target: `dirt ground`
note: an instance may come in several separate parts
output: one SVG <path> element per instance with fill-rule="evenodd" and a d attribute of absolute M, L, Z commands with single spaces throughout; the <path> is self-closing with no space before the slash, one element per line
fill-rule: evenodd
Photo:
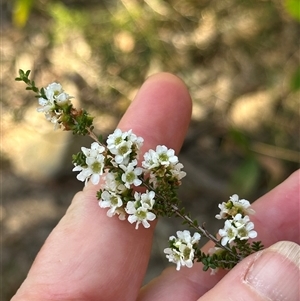
<path fill-rule="evenodd" d="M 146 77 L 161 70 L 175 73 L 185 81 L 192 97 L 194 106 L 191 123 L 180 156 L 187 175 L 179 192 L 185 206 L 200 221 L 205 221 L 213 233 L 219 226 L 212 217 L 218 212 L 217 204 L 227 199 L 230 194 L 237 193 L 251 202 L 271 189 L 299 167 L 299 91 L 291 85 L 300 65 L 299 48 L 299 23 L 291 18 L 276 1 L 257 1 L 250 7 L 232 0 L 222 4 L 217 1 L 190 1 L 194 11 L 176 1 L 156 7 L 137 1 L 113 1 L 116 6 L 110 6 L 104 1 L 99 5 L 91 1 L 88 6 L 79 1 L 58 1 L 51 5 L 46 1 L 37 1 L 24 28 L 17 28 L 12 21 L 13 8 L 10 1 L 2 1 L 1 81 L 1 222 L 2 276 L 1 301 L 9 300 L 24 279 L 38 251 L 51 231 L 64 214 L 74 194 L 83 188 L 72 172 L 70 156 L 90 140 L 83 138 L 77 139 L 66 133 L 52 131 L 52 125 L 46 123 L 42 117 L 35 112 L 36 105 L 34 97 L 21 84 L 14 81 L 19 68 L 31 69 L 37 85 L 45 85 L 55 80 L 61 81 L 68 92 L 75 96 L 80 106 L 84 106 L 100 118 L 95 127 L 104 137 L 112 131 Z M 145 283 L 158 275 L 168 264 L 163 253 L 168 237 L 183 227 L 177 219 L 161 219 L 156 230 L 153 248 Z M 101 23 L 89 24 L 79 12 L 83 11 L 93 20 L 92 10 L 101 13 Z M 77 30 L 68 19 L 70 11 L 81 26 L 90 30 Z M 156 28 L 149 27 L 149 22 L 142 23 L 150 16 L 142 15 L 144 11 L 151 12 Z M 109 39 L 99 28 L 100 25 L 114 28 Z M 107 25 L 107 11 L 118 20 Z M 136 27 L 130 27 L 127 19 L 122 23 L 127 13 Z M 141 14 L 135 18 L 129 3 Z M 177 17 L 171 20 L 172 12 L 176 9 Z M 102 56 L 95 54 L 95 49 L 101 49 Z M 109 44 L 111 49 L 106 53 Z"/>

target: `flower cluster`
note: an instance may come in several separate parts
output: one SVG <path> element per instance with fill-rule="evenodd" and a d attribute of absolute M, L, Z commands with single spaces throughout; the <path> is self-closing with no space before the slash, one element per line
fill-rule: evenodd
<path fill-rule="evenodd" d="M 92 129 L 93 131 L 93 118 L 86 111 L 81 109 L 79 110 L 75 109 L 70 101 L 73 97 L 66 93 L 62 88 L 61 84 L 54 82 L 50 84 L 45 88 L 40 89 L 35 86 L 35 82 L 29 79 L 30 70 L 25 72 L 20 69 L 19 72 L 19 76 L 14 80 L 19 81 L 23 81 L 27 85 L 26 90 L 31 90 L 36 93 L 36 96 L 40 105 L 37 109 L 38 112 L 43 112 L 47 120 L 54 124 L 54 129 L 62 128 L 64 130 L 73 132 L 73 134 L 84 135 L 88 134 L 93 137 Z"/>
<path fill-rule="evenodd" d="M 233 219 L 227 220 L 225 222 L 224 228 L 219 230 L 219 234 L 222 238 L 221 243 L 224 247 L 228 242 L 229 244 L 237 238 L 241 240 L 246 240 L 250 238 L 254 238 L 257 236 L 257 232 L 253 230 L 254 226 L 253 222 L 250 222 L 250 220 L 249 216 L 247 216 L 243 217 L 241 214 L 237 214 Z"/>
<path fill-rule="evenodd" d="M 169 240 L 170 247 L 165 249 L 166 256 L 169 260 L 177 265 L 177 270 L 182 266 L 192 267 L 195 261 L 201 261 L 204 266 L 203 270 L 211 269 L 214 275 L 219 268 L 231 268 L 234 261 L 239 260 L 245 255 L 247 255 L 262 248 L 261 244 L 254 242 L 251 246 L 247 241 L 257 236 L 257 232 L 254 229 L 254 223 L 250 221 L 250 217 L 246 214 L 255 214 L 248 200 L 243 199 L 239 199 L 239 195 L 235 194 L 230 197 L 228 202 L 224 202 L 218 206 L 222 210 L 216 216 L 217 219 L 225 219 L 224 228 L 218 231 L 220 238 L 219 240 L 215 237 L 208 234 L 204 227 L 199 226 L 196 221 L 192 221 L 187 215 L 182 217 L 187 219 L 190 225 L 201 232 L 215 243 L 215 247 L 211 248 L 207 255 L 196 249 L 194 244 L 200 240 L 200 235 L 196 232 L 192 239 L 190 232 L 186 230 L 182 232 L 178 231 L 177 234 L 178 238 L 171 236 Z M 236 252 L 240 250 L 240 253 Z"/>
<path fill-rule="evenodd" d="M 239 199 L 239 195 L 235 194 L 230 197 L 228 202 L 220 204 L 219 207 L 221 209 L 220 213 L 216 215 L 216 219 L 225 219 L 224 228 L 219 230 L 219 234 L 222 238 L 220 243 L 224 246 L 231 243 L 237 239 L 242 240 L 247 240 L 250 238 L 254 238 L 257 236 L 257 232 L 253 230 L 254 228 L 254 223 L 250 221 L 250 217 L 246 214 L 255 214 L 254 210 L 250 206 L 250 202 L 244 199 Z"/>
<path fill-rule="evenodd" d="M 230 197 L 228 201 L 218 205 L 219 209 L 221 209 L 220 213 L 215 216 L 218 219 L 226 219 L 226 218 L 234 216 L 239 213 L 243 215 L 252 214 L 256 213 L 255 212 L 251 207 L 251 205 L 249 201 L 244 199 L 239 199 L 239 195 L 235 194 L 231 196 Z"/>
<path fill-rule="evenodd" d="M 113 134 L 109 134 L 107 141 L 107 147 L 112 155 L 116 155 L 114 159 L 116 164 L 121 164 L 124 166 L 128 165 L 130 158 L 135 157 L 143 144 L 143 137 L 138 137 L 130 130 L 126 132 L 122 132 L 120 129 L 116 129 Z"/>
<path fill-rule="evenodd" d="M 186 174 L 180 169 L 184 166 L 178 162 L 178 158 L 175 154 L 174 150 L 169 149 L 165 146 L 158 146 L 156 151 L 150 150 L 144 154 L 144 161 L 141 162 L 142 167 L 138 167 L 138 162 L 139 152 L 143 144 L 143 138 L 136 136 L 131 130 L 127 131 L 116 130 L 108 136 L 105 147 L 97 142 L 93 142 L 90 149 L 82 147 L 80 152 L 73 159 L 75 166 L 72 171 L 81 171 L 77 176 L 77 179 L 86 183 L 89 181 L 95 185 L 100 184 L 100 189 L 97 194 L 99 201 L 99 207 L 108 209 L 107 214 L 110 217 L 118 215 L 120 220 L 127 220 L 131 223 L 136 223 L 136 230 L 141 223 L 145 228 L 150 227 L 149 221 L 153 221 L 157 215 L 157 207 L 161 201 L 159 197 L 155 198 L 156 195 L 154 190 L 160 185 L 162 179 L 167 174 L 170 182 L 176 182 L 178 186 L 181 178 Z M 140 186 L 147 188 L 145 192 L 139 192 L 134 189 Z M 147 185 L 148 182 L 153 184 Z"/>
<path fill-rule="evenodd" d="M 195 252 L 197 249 L 197 245 L 201 237 L 202 236 L 198 233 L 196 231 L 192 237 L 188 229 L 183 231 L 177 231 L 177 237 L 173 236 L 169 238 L 170 247 L 165 249 L 164 248 L 164 253 L 168 255 L 165 256 L 169 259 L 169 262 L 173 262 L 177 265 L 176 270 L 180 270 L 181 265 L 190 268 L 193 266 Z"/>
<path fill-rule="evenodd" d="M 158 145 L 155 151 L 151 149 L 144 154 L 144 161 L 142 162 L 142 166 L 149 171 L 150 179 L 150 183 L 152 183 L 154 187 L 157 187 L 160 180 L 162 180 L 179 185 L 181 184 L 181 179 L 187 174 L 182 170 L 183 166 L 179 161 L 173 149 L 169 149 L 165 146 L 161 145 Z"/>
<path fill-rule="evenodd" d="M 58 83 L 49 84 L 46 88 L 39 89 L 35 86 L 35 82 L 29 79 L 30 71 L 19 70 L 19 77 L 15 80 L 25 82 L 28 90 L 35 92 L 39 103 L 38 112 L 43 112 L 47 120 L 54 124 L 55 129 L 59 128 L 81 135 L 89 135 L 94 141 L 89 148 L 81 146 L 81 151 L 73 156 L 74 171 L 78 172 L 77 179 L 87 184 L 88 182 L 98 187 L 97 196 L 100 207 L 107 209 L 107 216 L 112 217 L 116 215 L 120 220 L 126 220 L 138 229 L 141 224 L 145 229 L 150 227 L 150 222 L 154 221 L 158 216 L 176 216 L 182 218 L 183 222 L 196 231 L 193 235 L 187 230 L 177 232 L 177 236 L 169 237 L 169 246 L 164 251 L 169 262 L 175 263 L 177 271 L 183 266 L 191 268 L 195 261 L 202 262 L 204 271 L 211 269 L 214 273 L 220 268 L 230 269 L 246 256 L 263 248 L 260 241 L 249 244 L 248 240 L 256 237 L 257 233 L 249 217 L 254 211 L 247 200 L 241 199 L 235 194 L 230 197 L 228 201 L 219 205 L 220 213 L 214 217 L 225 220 L 224 227 L 218 231 L 219 239 L 210 233 L 180 207 L 180 201 L 177 196 L 177 189 L 186 173 L 182 170 L 183 166 L 179 161 L 174 150 L 162 145 L 156 146 L 155 150 L 151 149 L 144 153 L 143 160 L 140 160 L 140 152 L 143 145 L 144 139 L 134 134 L 132 130 L 124 131 L 117 129 L 109 135 L 105 143 L 93 133 L 93 118 L 84 110 L 74 108 L 71 102 L 72 97 L 63 90 L 62 86 Z M 206 254 L 197 246 L 202 235 L 216 244 Z"/>
<path fill-rule="evenodd" d="M 63 111 L 63 107 L 70 106 L 71 104 L 70 99 L 73 97 L 63 91 L 61 84 L 55 82 L 48 85 L 43 91 L 44 92 L 42 96 L 38 98 L 38 100 L 40 107 L 36 108 L 38 112 L 44 112 L 46 119 L 53 123 L 54 123 L 55 130 L 60 127 L 62 120 Z"/>
<path fill-rule="evenodd" d="M 125 210 L 128 215 L 128 220 L 131 224 L 132 223 L 136 222 L 136 227 L 134 228 L 138 229 L 139 224 L 142 223 L 142 224 L 145 228 L 149 228 L 151 226 L 150 225 L 147 220 L 152 221 L 156 218 L 156 215 L 152 212 L 150 211 L 152 210 L 155 203 L 155 198 L 154 200 L 155 195 L 154 191 L 146 191 L 146 193 L 141 193 L 135 192 L 134 195 L 134 200 L 127 203 Z"/>

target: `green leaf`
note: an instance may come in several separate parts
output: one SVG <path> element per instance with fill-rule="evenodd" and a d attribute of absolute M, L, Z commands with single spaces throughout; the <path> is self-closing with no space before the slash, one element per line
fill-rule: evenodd
<path fill-rule="evenodd" d="M 29 81 L 28 77 L 30 73 L 30 70 L 27 70 L 26 73 L 21 69 L 19 69 L 19 77 L 15 78 L 16 81 L 23 81 L 27 84 L 31 83 L 30 82 L 30 79 Z"/>
<path fill-rule="evenodd" d="M 72 157 L 72 163 L 80 166 L 86 166 L 86 157 L 82 151 L 78 152 L 77 154 L 73 154 Z"/>
<path fill-rule="evenodd" d="M 101 188 L 98 192 L 97 190 L 96 196 L 98 200 L 100 200 L 102 195 L 102 191 Z"/>

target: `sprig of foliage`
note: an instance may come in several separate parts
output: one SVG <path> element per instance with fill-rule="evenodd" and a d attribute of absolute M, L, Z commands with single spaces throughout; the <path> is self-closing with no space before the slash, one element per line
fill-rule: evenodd
<path fill-rule="evenodd" d="M 31 72 L 32 71 L 28 70 L 26 72 L 21 69 L 19 69 L 19 77 L 16 77 L 15 80 L 18 81 L 22 81 L 27 85 L 26 90 L 32 90 L 35 94 L 36 92 L 36 97 L 41 97 L 45 99 L 47 99 L 46 95 L 45 94 L 44 88 L 38 89 L 35 84 L 35 82 L 33 79 L 32 82 L 29 78 L 29 76 Z"/>
<path fill-rule="evenodd" d="M 108 209 L 107 216 L 111 217 L 117 215 L 120 220 L 126 220 L 135 225 L 136 230 L 141 225 L 146 228 L 150 227 L 150 223 L 159 216 L 178 217 L 182 219 L 182 223 L 196 232 L 192 235 L 189 230 L 177 231 L 177 236 L 169 237 L 169 247 L 164 250 L 169 261 L 175 263 L 178 271 L 183 265 L 189 268 L 196 262 L 202 262 L 204 271 L 211 270 L 215 272 L 220 268 L 225 269 L 230 269 L 247 256 L 264 248 L 260 241 L 250 243 L 248 240 L 257 236 L 254 226 L 249 217 L 254 211 L 247 200 L 241 199 L 236 194 L 231 196 L 228 201 L 219 205 L 220 213 L 214 216 L 218 219 L 225 219 L 224 228 L 218 231 L 219 236 L 211 234 L 204 225 L 200 225 L 182 206 L 176 192 L 186 174 L 174 151 L 162 145 L 158 145 L 155 150 L 151 149 L 144 154 L 144 159 L 141 163 L 141 168 L 138 164 L 139 153 L 144 141 L 142 137 L 137 136 L 130 130 L 124 132 L 117 128 L 103 143 L 102 136 L 97 137 L 93 132 L 93 118 L 84 109 L 76 110 L 70 101 L 72 97 L 65 93 L 60 84 L 53 83 L 42 89 L 37 88 L 34 81 L 29 80 L 30 71 L 20 70 L 16 80 L 25 82 L 27 90 L 32 90 L 38 98 L 40 106 L 37 110 L 44 113 L 47 120 L 55 124 L 55 128 L 61 128 L 66 131 L 71 131 L 77 135 L 89 135 L 94 141 L 89 148 L 81 147 L 81 151 L 72 157 L 72 161 L 75 166 L 72 170 L 78 172 L 77 179 L 86 183 L 89 181 L 95 185 L 101 184 L 96 194 L 100 207 Z M 202 235 L 214 243 L 214 248 L 207 254 L 201 251 L 198 244 Z"/>
<path fill-rule="evenodd" d="M 93 117 L 89 115 L 88 111 L 81 109 L 77 110 L 70 101 L 73 97 L 66 93 L 65 93 L 60 84 L 54 83 L 48 85 L 48 87 L 39 89 L 35 84 L 35 80 L 29 80 L 30 70 L 24 71 L 21 68 L 19 71 L 19 77 L 15 78 L 16 81 L 23 81 L 27 85 L 26 90 L 30 90 L 34 92 L 39 101 L 40 106 L 37 110 L 40 112 L 44 112 L 47 120 L 51 121 L 54 125 L 55 129 L 62 127 L 66 131 L 72 131 L 74 135 L 88 135 L 93 136 Z"/>

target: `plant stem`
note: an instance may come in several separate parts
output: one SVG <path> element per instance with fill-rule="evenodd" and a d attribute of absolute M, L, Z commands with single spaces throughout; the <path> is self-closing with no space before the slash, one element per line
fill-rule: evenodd
<path fill-rule="evenodd" d="M 244 258 L 241 255 L 233 253 L 231 249 L 227 246 L 223 246 L 219 241 L 202 226 L 202 227 L 198 225 L 195 225 L 192 219 L 187 215 L 180 212 L 178 207 L 176 205 L 172 204 L 170 204 L 175 214 L 182 218 L 184 220 L 188 223 L 190 227 L 195 229 L 198 231 L 199 229 L 201 233 L 210 240 L 212 241 L 219 247 L 226 250 L 227 251 L 232 255 L 238 259 L 238 261 L 240 261 Z"/>
<path fill-rule="evenodd" d="M 89 135 L 93 140 L 101 145 L 102 145 L 98 139 L 96 135 L 91 128 L 87 128 Z"/>
<path fill-rule="evenodd" d="M 171 207 L 174 213 L 185 221 L 186 221 L 188 225 L 198 231 L 200 230 L 201 233 L 210 240 L 215 243 L 215 245 L 227 251 L 228 252 L 238 260 L 238 262 L 242 260 L 244 257 L 240 255 L 233 252 L 230 247 L 226 246 L 223 246 L 218 239 L 211 234 L 202 226 L 202 227 L 198 225 L 194 224 L 193 220 L 187 215 L 186 214 L 182 214 L 179 209 L 176 205 L 172 204 L 164 197 L 156 192 L 154 188 L 149 185 L 141 178 L 142 182 L 143 180 L 143 185 L 148 189 L 153 190 L 158 198 L 160 198 Z"/>

